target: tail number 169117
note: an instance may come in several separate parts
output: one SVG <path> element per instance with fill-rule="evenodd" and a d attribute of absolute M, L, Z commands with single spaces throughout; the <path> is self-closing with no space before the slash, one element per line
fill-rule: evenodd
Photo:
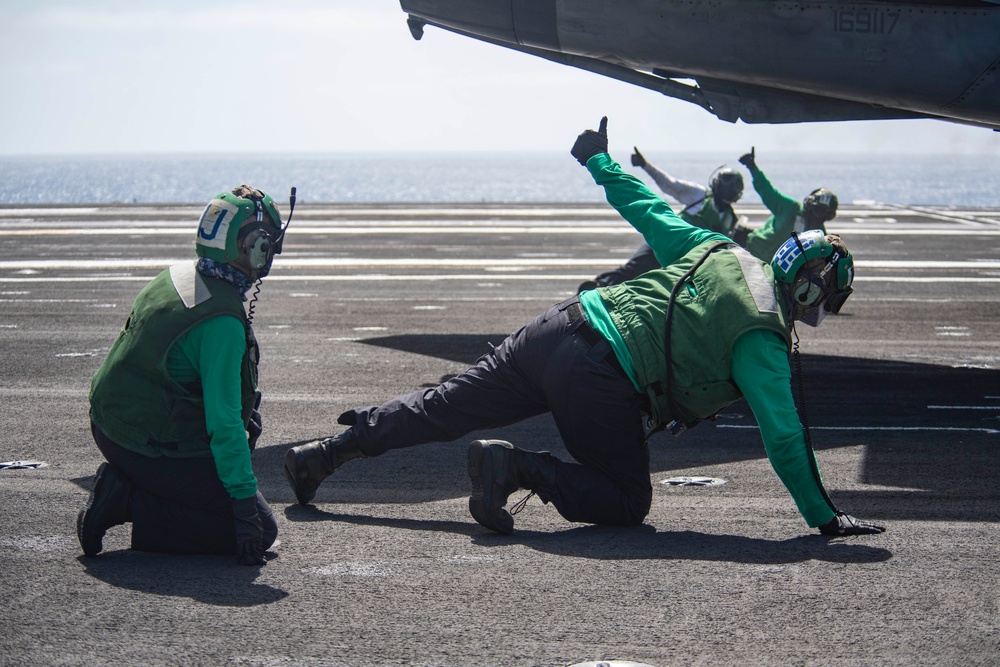
<path fill-rule="evenodd" d="M 900 17 L 900 13 L 874 10 L 834 10 L 834 32 L 848 32 L 868 34 L 891 34 L 895 28 Z"/>

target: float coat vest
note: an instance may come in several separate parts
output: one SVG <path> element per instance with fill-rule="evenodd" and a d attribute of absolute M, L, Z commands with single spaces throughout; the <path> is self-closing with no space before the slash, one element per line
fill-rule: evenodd
<path fill-rule="evenodd" d="M 649 398 L 651 417 L 655 424 L 665 425 L 676 419 L 687 425 L 709 417 L 742 397 L 742 393 L 731 378 L 731 363 L 734 345 L 740 336 L 753 329 L 767 329 L 776 333 L 791 347 L 784 301 L 769 264 L 762 263 L 736 244 L 725 244 L 709 252 L 719 242 L 709 242 L 696 247 L 673 264 L 622 284 L 599 289 L 603 302 L 634 361 L 638 385 Z M 670 350 L 665 353 L 666 314 L 672 288 L 704 257 L 704 261 L 678 290 L 670 324 Z M 668 357 L 672 376 L 666 378 Z M 669 386 L 672 402 L 665 391 Z"/>
<path fill-rule="evenodd" d="M 714 198 L 711 190 L 706 190 L 706 194 L 704 199 L 683 209 L 679 214 L 682 219 L 694 226 L 723 234 L 731 237 L 736 223 L 736 215 L 729 206 L 722 213 L 716 208 Z M 703 204 L 696 213 L 690 213 L 690 209 L 698 203 Z"/>
<path fill-rule="evenodd" d="M 257 401 L 258 355 L 256 342 L 245 313 L 241 295 L 224 280 L 200 275 L 192 262 L 173 266 L 159 274 L 137 296 L 128 319 L 110 349 L 105 361 L 93 377 L 90 390 L 91 420 L 109 437 L 124 448 L 149 456 L 210 456 L 210 438 L 206 430 L 204 402 L 200 381 L 181 385 L 169 376 L 166 367 L 168 352 L 178 339 L 202 321 L 225 315 L 235 316 L 244 323 L 247 333 L 247 349 L 241 365 L 241 398 L 243 423 L 247 424 Z"/>

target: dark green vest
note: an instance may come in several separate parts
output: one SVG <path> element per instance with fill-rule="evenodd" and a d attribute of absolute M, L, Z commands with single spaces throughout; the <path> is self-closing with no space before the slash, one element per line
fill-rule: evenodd
<path fill-rule="evenodd" d="M 685 221 L 700 228 L 720 233 L 727 236 L 732 237 L 737 217 L 730 207 L 724 212 L 720 212 L 716 207 L 711 190 L 706 190 L 706 195 L 701 207 L 698 212 L 693 214 L 689 212 L 690 206 L 682 210 L 678 215 Z"/>
<path fill-rule="evenodd" d="M 599 290 L 606 308 L 635 362 L 638 384 L 650 398 L 652 417 L 657 424 L 667 424 L 675 418 L 688 423 L 709 417 L 743 396 L 731 377 L 732 352 L 736 341 L 743 333 L 760 328 L 774 331 L 791 347 L 784 303 L 770 266 L 755 259 L 744 248 L 731 244 L 712 252 L 679 291 L 671 320 L 671 393 L 679 414 L 674 414 L 664 390 L 666 374 L 665 333 L 667 305 L 672 288 L 712 247 L 715 241 L 697 246 L 678 261 L 662 269 L 650 271 L 631 281 Z"/>
<path fill-rule="evenodd" d="M 199 382 L 181 385 L 168 375 L 166 362 L 169 350 L 180 337 L 204 320 L 229 314 L 243 321 L 247 331 L 247 348 L 241 367 L 241 397 L 243 422 L 247 424 L 257 401 L 258 354 L 256 342 L 246 316 L 241 295 L 227 282 L 198 274 L 192 262 L 172 266 L 153 279 L 137 296 L 128 319 L 92 380 L 90 393 L 91 419 L 101 430 L 122 447 L 150 456 L 210 456 L 210 441 L 205 422 L 204 398 Z"/>

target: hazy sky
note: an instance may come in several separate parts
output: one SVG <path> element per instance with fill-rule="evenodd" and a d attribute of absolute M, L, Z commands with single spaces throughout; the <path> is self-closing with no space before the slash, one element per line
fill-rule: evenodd
<path fill-rule="evenodd" d="M 761 150 L 988 153 L 1000 157 L 1000 133 L 938 121 L 884 121 L 766 126 L 723 123 L 698 107 L 653 92 L 428 27 L 420 43 L 411 38 L 397 0 L 345 0 L 272 2 L 211 0 L 162 2 L 5 0 L 0 7 L 0 154 L 247 151 L 264 152 L 568 150 L 575 136 L 608 114 L 613 154 L 637 144 L 651 151 L 736 150 L 755 145 Z"/>

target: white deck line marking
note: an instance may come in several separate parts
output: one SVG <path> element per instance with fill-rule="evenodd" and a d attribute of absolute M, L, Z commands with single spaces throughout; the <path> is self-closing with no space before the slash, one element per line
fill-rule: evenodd
<path fill-rule="evenodd" d="M 290 257 L 276 259 L 275 268 L 313 268 L 428 267 L 519 267 L 616 266 L 621 263 L 621 258 L 576 258 L 524 257 L 481 259 L 432 257 L 424 258 L 291 257 Z M 175 263 L 187 261 L 183 259 L 143 258 L 129 259 L 64 260 L 14 260 L 0 261 L 0 270 L 98 269 L 147 268 L 166 268 Z M 872 269 L 977 270 L 1000 270 L 1000 259 L 996 260 L 966 261 L 903 261 L 885 260 L 856 262 L 856 268 L 861 272 Z"/>
<path fill-rule="evenodd" d="M 298 226 L 295 231 L 299 235 L 489 235 L 526 234 L 612 236 L 630 236 L 638 233 L 626 223 L 610 225 L 603 221 L 573 221 L 563 225 L 555 225 L 550 222 L 543 226 L 515 226 L 508 223 L 503 226 L 492 225 L 490 221 L 479 221 L 473 224 L 460 226 L 446 226 L 423 223 L 403 224 L 395 221 L 390 225 L 372 225 L 368 223 L 331 222 L 329 226 Z M 176 227 L 146 227 L 138 226 L 107 228 L 24 228 L 4 229 L 3 233 L 8 236 L 189 236 L 194 235 L 190 224 Z M 858 227 L 831 227 L 829 231 L 846 236 L 968 236 L 987 237 L 1000 236 L 1000 230 L 989 228 L 932 228 Z"/>
<path fill-rule="evenodd" d="M 935 219 L 950 221 L 965 225 L 981 225 L 982 222 L 970 216 L 967 212 L 953 211 L 942 211 L 918 206 L 914 206 L 910 209 L 920 215 Z"/>
<path fill-rule="evenodd" d="M 54 299 L 32 298 L 20 298 L 16 299 L 0 298 L 0 303 L 16 303 L 20 304 L 31 303 L 74 303 L 96 305 L 114 307 L 114 304 L 110 304 L 94 299 Z"/>
<path fill-rule="evenodd" d="M 453 281 L 486 282 L 509 281 L 581 281 L 593 278 L 593 274 L 556 274 L 529 272 L 517 274 L 485 272 L 473 274 L 378 274 L 354 273 L 347 275 L 286 275 L 274 273 L 265 278 L 265 282 L 350 282 Z M 924 278 L 902 277 L 856 277 L 854 282 L 875 283 L 881 282 L 904 283 L 927 283 L 940 284 L 953 283 L 976 284 L 1000 284 L 1000 277 L 928 277 Z M 0 277 L 0 284 L 108 282 L 109 277 L 105 275 L 90 276 L 56 276 Z M 154 275 L 117 275 L 113 277 L 114 282 L 148 282 Z M 914 299 L 915 302 L 939 302 L 941 299 Z M 598 267 L 603 265 L 593 264 Z"/>
<path fill-rule="evenodd" d="M 863 276 L 855 278 L 854 282 L 884 282 L 907 283 L 996 283 L 1000 282 L 1000 278 L 990 277 L 957 277 L 953 276 L 949 277 L 944 276 L 920 277 L 901 276 L 897 277 L 887 276 Z"/>
<path fill-rule="evenodd" d="M 975 432 L 996 435 L 1000 434 L 1000 430 L 996 429 L 968 427 L 882 427 L 856 426 L 832 427 L 814 426 L 809 426 L 810 430 L 843 431 L 916 431 L 939 432 Z M 759 430 L 759 426 L 741 425 L 716 424 L 716 428 L 745 429 Z"/>
<path fill-rule="evenodd" d="M 301 204 L 296 213 L 304 217 L 336 214 L 340 215 L 353 214 L 399 215 L 407 212 L 428 213 L 444 212 L 454 215 L 468 215 L 479 212 L 495 213 L 499 212 L 526 213 L 538 212 L 577 213 L 584 211 L 613 211 L 603 199 L 596 198 L 588 201 L 568 202 L 508 202 L 502 201 L 480 202 L 363 202 L 356 203 L 322 202 Z M 0 209 L 0 217 L 26 216 L 99 215 L 103 216 L 161 214 L 165 212 L 178 215 L 201 212 L 205 203 L 179 203 L 134 205 L 110 203 L 94 204 L 65 204 L 41 206 L 29 204 L 8 204 Z M 953 208 L 937 205 L 904 205 L 866 200 L 859 200 L 851 203 L 841 203 L 840 212 L 845 215 L 920 216 L 935 214 L 950 217 L 974 218 L 995 213 L 999 207 L 979 207 Z M 767 209 L 760 201 L 747 201 L 740 202 L 740 213 L 767 213 Z"/>
<path fill-rule="evenodd" d="M 950 406 L 948 405 L 928 405 L 926 409 L 951 410 L 995 410 L 1000 411 L 1000 406 L 979 406 L 957 405 Z"/>

